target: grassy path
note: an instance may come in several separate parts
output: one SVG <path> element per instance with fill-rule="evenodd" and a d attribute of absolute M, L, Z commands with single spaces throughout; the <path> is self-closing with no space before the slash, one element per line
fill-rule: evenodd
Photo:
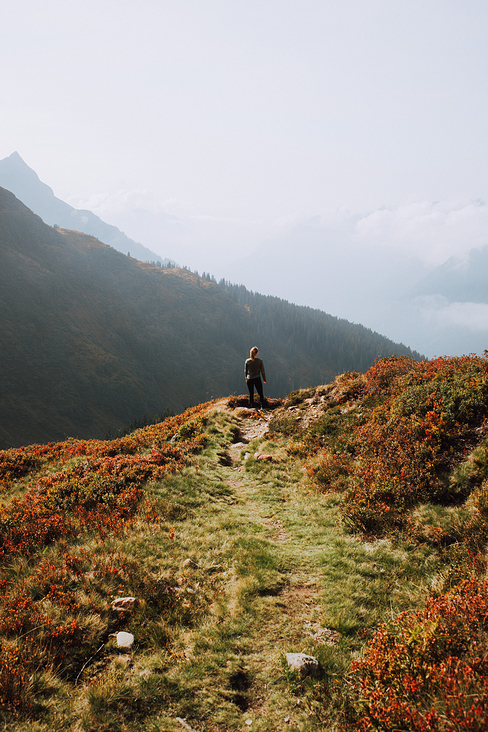
<path fill-rule="evenodd" d="M 226 568 L 220 575 L 221 593 L 204 625 L 187 638 L 187 653 L 208 697 L 208 717 L 204 725 L 195 729 L 240 729 L 277 730 L 284 725 L 292 729 L 314 729 L 309 724 L 310 707 L 302 698 L 306 688 L 289 691 L 291 678 L 284 665 L 284 654 L 289 651 L 316 652 L 313 636 L 321 627 L 320 595 L 322 584 L 321 557 L 324 547 L 323 511 L 315 496 L 311 499 L 303 490 L 301 465 L 292 465 L 274 444 L 266 444 L 265 436 L 255 424 L 241 424 L 238 441 L 229 446 L 219 464 L 212 467 L 221 482 L 224 497 L 208 506 L 209 516 L 199 516 L 198 527 L 187 525 L 195 541 L 202 530 L 198 543 L 206 552 L 207 561 Z M 273 462 L 256 460 L 253 455 L 263 448 L 274 450 Z M 215 699 L 215 680 L 219 688 L 219 699 Z"/>
<path fill-rule="evenodd" d="M 199 624 L 177 638 L 181 654 L 169 673 L 183 694 L 174 709 L 195 730 L 303 730 L 336 729 L 337 700 L 344 689 L 344 675 L 353 656 L 359 651 L 366 632 L 376 626 L 390 607 L 393 613 L 413 605 L 426 588 L 418 581 L 413 560 L 384 542 L 369 546 L 344 532 L 338 524 L 338 497 L 318 494 L 307 486 L 302 465 L 288 455 L 278 440 L 267 441 L 266 418 L 258 425 L 224 414 L 220 415 L 221 449 L 211 457 L 199 462 L 198 475 L 191 478 L 194 490 L 205 491 L 205 498 L 200 497 L 198 510 L 176 527 L 171 553 L 184 565 L 185 583 L 197 580 L 197 591 L 213 591 L 213 599 Z M 321 679 L 300 681 L 285 667 L 286 652 L 304 652 L 318 657 L 324 672 Z M 161 719 L 157 729 L 183 729 L 173 715 Z M 256 453 L 270 454 L 271 460 L 255 458 Z M 426 558 L 418 557 L 424 575 Z M 189 475 L 182 478 L 189 490 Z"/>
<path fill-rule="evenodd" d="M 352 665 L 379 625 L 392 619 L 407 632 L 399 663 L 428 651 L 438 625 L 430 619 L 412 633 L 398 613 L 423 608 L 426 597 L 455 587 L 467 564 L 458 528 L 473 526 L 464 506 L 421 505 L 412 515 L 426 533 L 432 527 L 445 543 L 424 543 L 398 532 L 371 542 L 349 531 L 340 519 L 345 515 L 342 493 L 325 493 L 327 471 L 319 470 L 342 449 L 349 451 L 347 481 L 332 482 L 340 492 L 346 483 L 349 501 L 365 475 L 359 446 L 343 438 L 355 424 L 348 411 L 337 406 L 328 386 L 313 396 L 295 395 L 260 417 L 237 408 L 238 399 L 219 400 L 106 445 L 98 441 L 46 446 L 45 461 L 38 449 L 5 455 L 5 475 L 21 473 L 12 490 L 16 500 L 4 507 L 4 529 L 27 543 L 17 555 L 10 543 L 3 565 L 2 642 L 0 728 L 14 732 L 164 732 L 230 732 L 247 729 L 351 732 L 364 700 L 351 695 Z M 454 487 L 472 479 L 484 491 L 486 442 L 452 473 Z M 287 652 L 304 652 L 318 658 L 322 670 L 317 679 L 301 679 L 286 666 Z M 113 600 L 131 596 L 136 600 L 120 613 Z M 441 644 L 458 635 L 448 630 L 434 639 Z M 480 648 L 477 631 L 467 635 Z M 384 685 L 387 696 L 391 687 L 389 675 Z M 440 516 L 445 530 L 433 523 Z M 321 475 L 315 487 L 308 479 Z M 324 443 L 317 453 L 317 437 Z"/>

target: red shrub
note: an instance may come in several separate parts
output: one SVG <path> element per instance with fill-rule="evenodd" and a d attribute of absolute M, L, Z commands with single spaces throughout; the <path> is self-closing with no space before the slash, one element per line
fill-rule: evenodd
<path fill-rule="evenodd" d="M 422 732 L 456 730 L 482 731 L 488 729 L 488 655 L 486 648 L 488 637 L 488 582 L 472 576 L 450 593 L 428 601 L 425 610 L 410 615 L 402 613 L 390 627 L 381 626 L 361 660 L 353 665 L 354 680 L 353 685 L 358 697 L 358 715 L 357 730 L 409 730 Z"/>
<path fill-rule="evenodd" d="M 395 358 L 381 360 L 365 374 L 368 387 L 366 400 L 373 400 L 367 413 L 367 421 L 355 430 L 351 442 L 354 446 L 354 468 L 342 506 L 343 517 L 356 528 L 366 532 L 380 532 L 386 529 L 404 525 L 407 509 L 420 502 L 437 501 L 449 502 L 451 498 L 443 476 L 458 461 L 464 457 L 464 437 L 488 418 L 488 360 L 473 356 L 450 359 L 442 358 L 427 362 L 414 362 L 404 358 Z"/>

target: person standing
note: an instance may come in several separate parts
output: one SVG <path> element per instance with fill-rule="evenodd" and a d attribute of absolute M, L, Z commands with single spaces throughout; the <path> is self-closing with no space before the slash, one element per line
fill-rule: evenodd
<path fill-rule="evenodd" d="M 260 399 L 261 409 L 265 406 L 263 387 L 261 379 L 261 373 L 263 378 L 264 383 L 266 383 L 266 376 L 263 361 L 258 357 L 258 349 L 255 345 L 250 351 L 250 357 L 245 362 L 245 377 L 249 392 L 250 409 L 254 407 L 254 389 L 255 387 Z"/>

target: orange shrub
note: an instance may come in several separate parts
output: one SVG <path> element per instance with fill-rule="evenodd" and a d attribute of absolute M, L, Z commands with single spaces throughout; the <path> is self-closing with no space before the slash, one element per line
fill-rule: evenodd
<path fill-rule="evenodd" d="M 441 358 L 426 362 L 415 362 L 405 358 L 391 358 L 380 361 L 366 373 L 367 395 L 364 401 L 370 405 L 365 423 L 357 428 L 351 441 L 354 446 L 354 468 L 342 506 L 343 517 L 355 528 L 365 532 L 379 532 L 404 525 L 407 510 L 419 502 L 442 502 L 448 504 L 460 499 L 460 494 L 450 495 L 447 475 L 454 465 L 464 457 L 469 438 L 488 416 L 488 360 L 473 356 L 451 359 Z"/>
<path fill-rule="evenodd" d="M 488 728 L 488 656 L 486 649 L 488 638 L 488 582 L 473 575 L 451 592 L 438 598 L 430 598 L 424 610 L 413 614 L 402 613 L 390 627 L 383 626 L 377 631 L 362 660 L 353 664 L 353 687 L 356 694 L 358 715 L 353 728 L 366 732 L 370 730 L 410 730 L 414 732 L 446 732 L 450 730 L 481 732 Z"/>

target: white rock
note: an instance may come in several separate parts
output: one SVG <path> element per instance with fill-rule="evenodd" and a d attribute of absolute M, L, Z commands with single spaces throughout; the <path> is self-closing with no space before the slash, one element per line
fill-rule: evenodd
<path fill-rule="evenodd" d="M 134 637 L 131 633 L 120 631 L 115 635 L 118 648 L 130 649 L 134 641 Z"/>

